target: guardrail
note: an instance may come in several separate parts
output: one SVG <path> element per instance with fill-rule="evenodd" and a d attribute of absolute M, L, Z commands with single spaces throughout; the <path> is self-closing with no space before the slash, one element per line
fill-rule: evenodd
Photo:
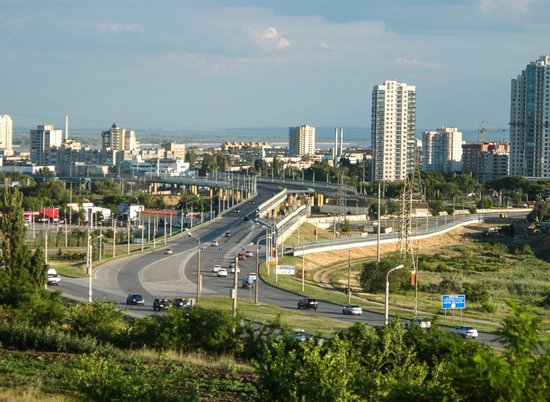
<path fill-rule="evenodd" d="M 276 205 L 285 200 L 287 196 L 287 192 L 288 192 L 286 188 L 285 187 L 282 191 L 276 194 L 272 197 L 263 203 L 258 206 L 258 213 L 260 218 L 265 217 L 265 215 L 272 207 L 272 206 Z"/>
<path fill-rule="evenodd" d="M 257 177 L 258 182 L 269 183 L 273 183 L 281 185 L 293 185 L 319 189 L 321 188 L 335 192 L 338 192 L 339 184 L 328 183 L 320 181 L 309 181 L 295 180 L 288 178 L 274 178 L 262 176 Z M 357 194 L 357 190 L 355 186 L 343 185 L 342 187 L 345 192 Z"/>
<path fill-rule="evenodd" d="M 299 256 L 327 251 L 339 250 L 359 247 L 372 246 L 377 244 L 377 239 L 372 236 L 364 237 L 357 236 L 344 238 L 303 243 L 295 243 L 292 252 L 294 256 Z M 483 218 L 479 216 L 468 216 L 455 221 L 443 224 L 438 227 L 423 233 L 413 233 L 410 240 L 419 240 L 430 237 L 443 234 L 459 227 L 475 223 L 483 222 Z M 380 240 L 380 244 L 394 243 L 398 241 L 399 237 L 398 233 L 391 233 L 387 234 L 381 234 Z"/>
<path fill-rule="evenodd" d="M 306 221 L 307 217 L 307 206 L 303 205 L 299 207 L 299 208 L 292 212 L 279 222 L 276 223 L 278 236 L 277 242 L 284 242 L 287 238 L 291 236 L 293 232 L 297 229 L 299 225 Z"/>

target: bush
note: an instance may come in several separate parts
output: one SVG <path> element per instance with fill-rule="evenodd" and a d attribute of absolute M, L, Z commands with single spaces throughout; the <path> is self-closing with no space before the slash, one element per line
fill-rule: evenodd
<path fill-rule="evenodd" d="M 116 343 L 126 324 L 124 320 L 123 312 L 116 307 L 114 303 L 102 303 L 98 301 L 94 301 L 89 304 L 80 303 L 71 307 L 68 312 L 68 323 L 71 332 L 79 336 L 88 335 L 96 338 L 102 341 Z"/>
<path fill-rule="evenodd" d="M 93 400 L 134 400 L 178 402 L 197 401 L 199 396 L 197 384 L 185 373 L 185 368 L 180 365 L 174 365 L 167 367 L 147 365 L 134 360 L 123 365 L 111 359 L 94 354 L 81 357 L 77 368 L 72 371 L 71 379 L 86 396 Z"/>
<path fill-rule="evenodd" d="M 97 351 L 102 354 L 115 356 L 120 355 L 119 350 L 109 345 L 100 345 L 96 339 L 87 336 L 83 337 L 79 337 L 54 330 L 47 330 L 33 327 L 23 324 L 11 324 L 3 322 L 0 325 L 0 343 L 5 347 L 11 347 L 21 350 L 35 350 L 47 352 L 86 353 L 91 353 Z"/>

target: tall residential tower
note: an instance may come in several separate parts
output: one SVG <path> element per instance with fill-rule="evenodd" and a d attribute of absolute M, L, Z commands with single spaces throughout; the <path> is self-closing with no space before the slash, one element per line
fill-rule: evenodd
<path fill-rule="evenodd" d="M 296 127 L 289 127 L 289 156 L 302 156 L 306 155 L 313 156 L 315 153 L 315 142 L 316 128 L 308 125 L 303 125 Z"/>
<path fill-rule="evenodd" d="M 430 171 L 448 173 L 461 171 L 462 167 L 462 133 L 456 128 L 441 127 L 436 129 L 436 131 L 427 131 L 423 133 L 422 144 L 422 152 L 423 156 L 422 160 L 423 170 Z"/>
<path fill-rule="evenodd" d="M 374 86 L 372 96 L 372 133 L 371 137 L 373 153 L 373 181 L 382 180 L 392 181 L 405 179 L 408 173 L 412 171 L 416 157 L 415 127 L 416 115 L 416 87 L 394 81 L 385 81 L 384 83 Z"/>
<path fill-rule="evenodd" d="M 511 85 L 510 150 L 510 175 L 538 178 L 550 178 L 550 55 L 542 56 L 536 61 L 529 64 L 516 79 L 512 79 Z"/>
<path fill-rule="evenodd" d="M 58 130 L 54 129 L 53 125 L 47 124 L 38 125 L 36 130 L 30 130 L 30 146 L 31 162 L 40 165 L 47 165 L 49 162 L 49 152 L 54 147 L 58 147 L 62 144 L 63 136 L 62 130 Z"/>
<path fill-rule="evenodd" d="M 0 149 L 4 150 L 4 155 L 12 155 L 13 153 L 12 147 L 13 129 L 13 121 L 9 115 L 0 115 Z"/>

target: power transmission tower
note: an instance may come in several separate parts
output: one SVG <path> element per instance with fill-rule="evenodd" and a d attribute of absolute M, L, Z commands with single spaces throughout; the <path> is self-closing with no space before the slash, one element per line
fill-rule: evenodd
<path fill-rule="evenodd" d="M 418 256 L 415 258 L 411 237 L 412 233 L 412 223 L 413 203 L 424 203 L 424 194 L 421 181 L 420 170 L 418 162 L 418 158 L 415 157 L 415 161 L 411 173 L 406 177 L 404 187 L 400 197 L 401 208 L 400 213 L 401 222 L 400 224 L 398 248 L 404 260 L 410 258 L 412 263 L 413 269 L 411 280 L 415 290 L 414 307 L 414 315 L 417 316 L 418 310 Z M 418 255 L 418 243 L 417 244 L 416 254 Z"/>
<path fill-rule="evenodd" d="M 413 168 L 410 174 L 406 177 L 404 187 L 399 199 L 400 205 L 400 218 L 399 237 L 398 248 L 400 253 L 412 257 L 413 253 L 413 246 L 411 241 L 412 229 L 412 221 L 413 207 L 414 203 L 424 203 L 424 196 L 421 179 L 419 164 L 415 161 Z"/>

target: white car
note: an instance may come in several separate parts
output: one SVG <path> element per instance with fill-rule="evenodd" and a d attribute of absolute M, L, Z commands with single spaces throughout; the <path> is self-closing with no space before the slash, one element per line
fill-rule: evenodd
<path fill-rule="evenodd" d="M 47 284 L 50 285 L 59 285 L 61 278 L 59 274 L 57 273 L 55 269 L 51 268 L 47 270 Z"/>
<path fill-rule="evenodd" d="M 346 305 L 343 309 L 343 314 L 346 315 L 362 315 L 363 311 L 361 307 L 357 305 L 353 305 L 349 304 L 351 305 Z"/>
<path fill-rule="evenodd" d="M 219 265 L 214 265 L 213 267 L 213 271 L 214 273 L 218 273 L 220 269 L 221 269 L 223 268 Z"/>
<path fill-rule="evenodd" d="M 253 257 L 254 255 L 255 254 L 251 251 L 246 251 L 245 254 L 246 257 Z"/>
<path fill-rule="evenodd" d="M 427 319 L 419 317 L 416 318 L 411 320 L 410 320 L 408 324 L 406 325 L 417 325 L 421 327 L 423 329 L 427 329 L 431 327 L 431 321 L 430 321 Z"/>
<path fill-rule="evenodd" d="M 168 248 L 164 250 L 164 254 L 167 255 L 171 255 L 173 254 L 173 250 L 169 248 Z"/>
<path fill-rule="evenodd" d="M 228 275 L 228 273 L 226 269 L 224 268 L 220 268 L 217 273 L 217 276 L 220 277 L 227 277 Z"/>
<path fill-rule="evenodd" d="M 211 246 L 216 247 L 220 246 L 219 245 L 218 241 L 216 240 L 215 240 L 211 242 Z"/>
<path fill-rule="evenodd" d="M 236 270 L 235 266 L 232 266 L 230 269 L 231 273 L 235 273 L 235 268 Z M 240 272 L 240 268 L 237 268 L 237 272 Z"/>
<path fill-rule="evenodd" d="M 465 338 L 477 338 L 479 334 L 478 333 L 478 332 L 475 328 L 467 326 L 458 326 L 460 327 L 453 328 L 452 331 Z"/>
<path fill-rule="evenodd" d="M 257 276 L 255 272 L 252 272 L 248 273 L 248 274 L 247 278 L 252 281 L 256 281 L 257 280 Z"/>

